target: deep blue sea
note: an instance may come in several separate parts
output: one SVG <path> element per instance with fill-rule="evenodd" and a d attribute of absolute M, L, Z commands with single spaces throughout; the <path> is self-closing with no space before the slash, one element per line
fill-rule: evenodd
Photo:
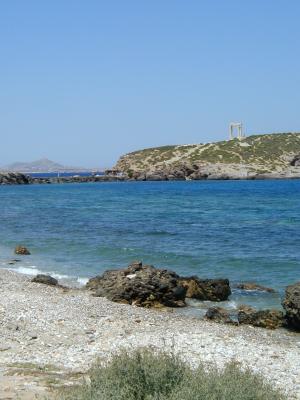
<path fill-rule="evenodd" d="M 1 223 L 0 228 L 0 266 L 4 267 L 35 275 L 38 271 L 48 272 L 65 280 L 80 282 L 107 269 L 122 267 L 137 259 L 149 264 L 174 270 L 181 275 L 197 275 L 204 278 L 222 277 L 227 278 L 234 284 L 243 281 L 252 281 L 275 288 L 279 293 L 271 294 L 235 290 L 227 306 L 235 307 L 237 303 L 246 303 L 261 307 L 280 306 L 280 298 L 286 285 L 300 280 L 300 181 L 225 181 L 171 182 L 134 182 L 14 186 L 0 186 Z M 16 244 L 24 244 L 32 251 L 32 256 L 16 257 L 13 252 Z M 14 257 L 22 260 L 14 265 L 8 265 L 8 261 Z M 195 308 L 203 306 L 193 301 Z"/>

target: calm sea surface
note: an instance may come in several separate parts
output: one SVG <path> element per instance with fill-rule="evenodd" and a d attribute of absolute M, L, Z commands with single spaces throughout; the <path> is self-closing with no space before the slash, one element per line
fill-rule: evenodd
<path fill-rule="evenodd" d="M 202 277 L 228 277 L 233 284 L 243 281 L 254 281 L 274 288 L 279 292 L 274 294 L 234 291 L 228 306 L 234 308 L 238 302 L 248 303 L 259 307 L 280 306 L 280 297 L 285 286 L 300 279 L 300 181 L 233 181 L 106 183 L 17 186 L 0 186 L 0 206 L 1 212 L 0 235 L 0 267 L 16 269 L 21 272 L 35 274 L 39 271 L 48 272 L 62 278 L 80 282 L 107 269 L 126 266 L 130 261 L 138 259 L 156 266 L 169 268 L 182 275 L 198 275 Z M 16 257 L 13 253 L 14 246 L 20 243 L 26 245 L 33 254 L 12 265 L 6 263 Z M 194 301 L 195 309 L 201 306 Z"/>

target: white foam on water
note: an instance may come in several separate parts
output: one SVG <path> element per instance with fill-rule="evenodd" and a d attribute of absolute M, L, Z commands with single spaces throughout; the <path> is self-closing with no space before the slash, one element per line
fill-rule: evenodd
<path fill-rule="evenodd" d="M 78 276 L 77 281 L 80 285 L 81 286 L 87 285 L 86 284 L 89 280 L 89 278 L 79 278 Z"/>
<path fill-rule="evenodd" d="M 38 274 L 40 274 L 44 273 L 35 266 L 19 266 L 14 268 L 10 267 L 5 269 L 12 271 L 22 274 L 27 275 L 34 276 Z"/>
<path fill-rule="evenodd" d="M 27 266 L 23 266 L 5 267 L 4 269 L 14 272 L 29 276 L 35 276 L 38 274 L 50 275 L 59 281 L 62 281 L 66 283 L 70 282 L 71 283 L 75 284 L 77 286 L 83 286 L 88 282 L 89 278 L 83 277 L 77 277 L 64 274 L 59 274 L 53 271 L 44 271 L 33 265 L 29 265 Z M 4 266 L 7 263 L 3 263 Z"/>
<path fill-rule="evenodd" d="M 188 306 L 200 309 L 207 309 L 211 307 L 220 306 L 227 309 L 228 310 L 235 310 L 239 307 L 237 302 L 233 300 L 229 300 L 220 302 L 207 301 L 203 301 L 195 299 L 186 299 L 186 302 Z"/>

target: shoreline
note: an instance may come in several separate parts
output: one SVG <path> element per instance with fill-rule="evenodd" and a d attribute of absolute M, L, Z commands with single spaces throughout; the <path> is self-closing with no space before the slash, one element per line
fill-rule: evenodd
<path fill-rule="evenodd" d="M 124 176 L 109 175 L 93 176 L 76 176 L 54 177 L 34 177 L 21 173 L 0 173 L 0 185 L 6 186 L 7 185 L 32 185 L 55 184 L 86 183 L 101 183 L 124 182 L 178 182 L 219 181 L 270 181 L 274 180 L 278 181 L 291 180 L 300 180 L 300 171 L 293 174 L 288 173 L 278 173 L 258 174 L 246 176 L 244 175 L 238 175 L 222 174 L 205 177 L 195 178 L 193 179 L 188 177 L 171 179 L 163 175 L 139 175 L 135 178 L 131 178 Z"/>
<path fill-rule="evenodd" d="M 14 367 L 27 364 L 38 366 L 43 369 L 47 365 L 70 381 L 74 376 L 86 371 L 99 357 L 103 360 L 122 348 L 131 349 L 148 346 L 158 349 L 171 350 L 181 355 L 183 359 L 192 365 L 197 365 L 201 360 L 205 366 L 215 362 L 219 367 L 233 360 L 263 375 L 265 379 L 285 391 L 291 399 L 300 399 L 300 334 L 280 329 L 272 331 L 246 326 L 229 326 L 206 321 L 172 312 L 152 310 L 111 302 L 104 298 L 91 296 L 89 291 L 77 289 L 66 289 L 33 283 L 26 275 L 2 269 L 0 273 L 1 290 L 0 299 L 1 328 L 0 349 L 0 382 L 4 381 L 7 392 L 17 390 L 21 400 L 26 399 L 25 393 L 31 386 L 39 392 L 47 391 L 49 386 L 43 380 L 43 375 L 48 376 L 46 372 L 40 374 L 39 379 L 31 377 L 14 377 L 4 375 L 11 373 Z M 25 390 L 21 389 L 21 383 L 25 385 Z"/>

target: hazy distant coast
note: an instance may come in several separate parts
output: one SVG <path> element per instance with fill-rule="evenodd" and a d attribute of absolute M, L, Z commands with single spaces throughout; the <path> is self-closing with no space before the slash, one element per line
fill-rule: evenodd
<path fill-rule="evenodd" d="M 53 161 L 46 158 L 41 159 L 30 162 L 16 162 L 1 167 L 0 172 L 6 173 L 9 172 L 14 172 L 26 174 L 51 173 L 67 173 L 71 172 L 80 173 L 96 171 L 101 171 L 104 169 L 98 168 L 86 168 L 78 166 L 67 166 Z"/>

